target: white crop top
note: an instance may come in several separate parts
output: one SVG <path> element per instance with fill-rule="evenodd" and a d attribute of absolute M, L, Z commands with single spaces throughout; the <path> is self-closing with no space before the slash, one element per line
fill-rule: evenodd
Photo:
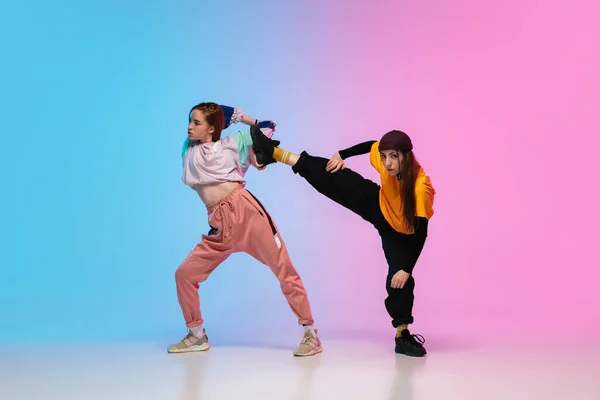
<path fill-rule="evenodd" d="M 183 160 L 183 174 L 182 178 L 185 185 L 193 189 L 206 184 L 226 182 L 236 182 L 245 183 L 244 176 L 251 164 L 250 159 L 253 142 L 248 128 L 217 141 L 209 143 L 203 143 L 186 139 L 183 146 L 182 156 Z M 230 121 L 226 121 L 225 127 L 242 120 L 243 113 L 236 108 Z M 269 123 L 265 122 L 258 125 L 262 132 L 269 138 L 273 136 L 273 130 Z"/>

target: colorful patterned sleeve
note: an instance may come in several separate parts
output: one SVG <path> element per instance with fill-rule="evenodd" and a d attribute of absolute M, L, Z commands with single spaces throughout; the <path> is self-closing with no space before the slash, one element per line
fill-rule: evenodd
<path fill-rule="evenodd" d="M 233 124 L 241 122 L 243 117 L 244 113 L 241 109 L 224 105 L 220 105 L 220 106 L 224 113 L 225 118 L 225 122 L 224 129 L 228 127 Z"/>

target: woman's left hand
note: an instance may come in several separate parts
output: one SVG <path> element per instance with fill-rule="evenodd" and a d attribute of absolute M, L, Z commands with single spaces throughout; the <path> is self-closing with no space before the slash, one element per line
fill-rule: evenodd
<path fill-rule="evenodd" d="M 393 275 L 391 282 L 391 287 L 394 289 L 402 289 L 410 276 L 410 274 L 402 270 L 399 271 Z"/>
<path fill-rule="evenodd" d="M 328 162 L 326 166 L 326 171 L 333 173 L 346 168 L 344 161 L 341 157 L 339 153 L 340 152 L 336 152 Z"/>
<path fill-rule="evenodd" d="M 264 121 L 258 120 L 257 123 L 260 124 L 262 122 L 268 122 L 272 124 L 273 124 L 273 126 L 272 131 L 274 132 L 276 131 L 276 127 L 277 125 L 274 121 L 268 120 Z"/>

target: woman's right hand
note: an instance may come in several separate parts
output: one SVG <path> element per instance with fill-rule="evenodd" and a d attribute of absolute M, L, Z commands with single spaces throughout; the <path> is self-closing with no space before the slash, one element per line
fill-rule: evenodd
<path fill-rule="evenodd" d="M 340 152 L 336 152 L 332 158 L 331 158 L 327 164 L 326 169 L 328 171 L 332 173 L 334 173 L 340 170 L 341 169 L 345 169 L 346 167 L 344 162 L 339 153 Z"/>
<path fill-rule="evenodd" d="M 252 165 L 257 169 L 260 171 L 264 170 L 266 167 L 265 165 L 259 164 L 257 160 L 256 155 L 252 147 L 250 147 L 250 149 L 249 153 L 251 165 Z"/>

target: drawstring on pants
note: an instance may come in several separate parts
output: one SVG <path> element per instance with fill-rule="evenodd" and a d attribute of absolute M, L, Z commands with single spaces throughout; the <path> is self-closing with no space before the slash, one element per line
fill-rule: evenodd
<path fill-rule="evenodd" d="M 218 221 L 222 221 L 223 236 L 224 240 L 228 239 L 231 236 L 233 229 L 230 217 L 233 213 L 234 209 L 233 205 L 229 198 L 225 198 L 218 201 L 215 208 L 214 213 L 215 217 Z M 230 212 L 224 212 L 224 207 L 228 208 Z"/>

